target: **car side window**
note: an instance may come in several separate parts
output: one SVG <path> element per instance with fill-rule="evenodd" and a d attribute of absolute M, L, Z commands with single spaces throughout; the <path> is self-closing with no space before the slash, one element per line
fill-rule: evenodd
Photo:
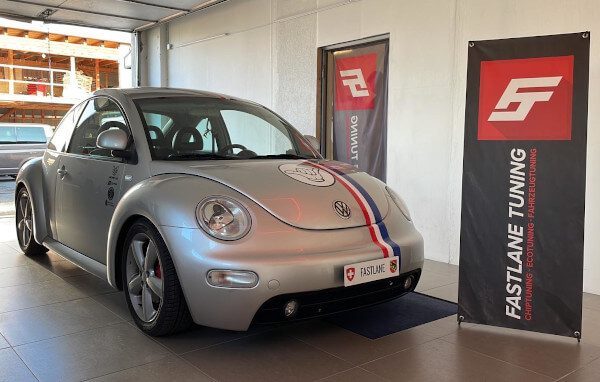
<path fill-rule="evenodd" d="M 65 150 L 79 116 L 82 108 L 87 104 L 83 102 L 70 110 L 62 119 L 57 128 L 48 145 L 48 149 L 57 151 L 61 152 Z"/>
<path fill-rule="evenodd" d="M 15 143 L 17 142 L 16 132 L 14 127 L 12 126 L 0 126 L 0 144 Z"/>
<path fill-rule="evenodd" d="M 87 105 L 83 111 L 74 131 L 67 152 L 80 155 L 109 158 L 112 159 L 111 150 L 96 147 L 96 140 L 99 134 L 106 130 L 117 129 L 124 131 L 129 138 L 131 134 L 130 130 L 123 115 L 118 106 L 115 102 L 106 97 L 96 97 L 89 101 Z"/>

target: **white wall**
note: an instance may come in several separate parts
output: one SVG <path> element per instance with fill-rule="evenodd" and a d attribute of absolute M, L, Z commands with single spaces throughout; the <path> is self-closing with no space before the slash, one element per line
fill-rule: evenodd
<path fill-rule="evenodd" d="M 457 264 L 459 256 L 460 210 L 467 52 L 467 41 L 576 32 L 591 29 L 590 106 L 589 116 L 585 258 L 584 287 L 587 292 L 600 293 L 600 237 L 591 234 L 600 228 L 599 192 L 600 188 L 600 133 L 595 129 L 600 113 L 594 106 L 600 93 L 598 56 L 599 48 L 594 37 L 600 30 L 600 1 L 592 0 L 404 0 L 234 0 L 172 22 L 168 27 L 168 39 L 174 48 L 167 52 L 164 65 L 168 66 L 168 86 L 195 88 L 225 93 L 253 100 L 272 108 L 304 133 L 315 134 L 316 114 L 317 47 L 329 45 L 386 33 L 390 33 L 390 59 L 388 133 L 388 183 L 403 195 L 410 207 L 415 223 L 426 239 L 426 258 Z M 159 47 L 158 28 L 143 33 L 142 84 L 156 84 L 160 71 L 155 60 Z M 180 45 L 226 33 L 227 35 L 184 46 Z"/>

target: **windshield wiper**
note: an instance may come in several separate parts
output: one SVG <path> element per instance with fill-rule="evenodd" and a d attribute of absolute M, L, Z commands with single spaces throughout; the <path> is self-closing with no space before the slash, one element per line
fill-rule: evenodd
<path fill-rule="evenodd" d="M 261 155 L 253 156 L 245 159 L 316 159 L 315 157 L 311 156 L 307 156 L 292 154 L 273 154 L 269 155 Z"/>
<path fill-rule="evenodd" d="M 225 156 L 213 153 L 184 153 L 180 154 L 172 154 L 163 160 L 225 160 L 240 159 L 235 157 Z"/>

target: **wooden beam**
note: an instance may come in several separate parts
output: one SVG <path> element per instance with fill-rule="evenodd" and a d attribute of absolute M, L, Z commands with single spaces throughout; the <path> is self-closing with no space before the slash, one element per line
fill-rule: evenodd
<path fill-rule="evenodd" d="M 0 117 L 0 121 L 3 121 L 10 117 L 15 111 L 17 109 L 13 108 L 10 108 L 6 113 L 1 116 Z"/>
<path fill-rule="evenodd" d="M 100 72 L 99 63 L 99 59 L 96 59 L 95 62 L 95 76 L 96 90 L 100 89 Z"/>
<path fill-rule="evenodd" d="M 14 94 L 14 84 L 12 81 L 14 80 L 14 72 L 12 67 L 10 67 L 9 70 L 9 79 L 11 82 L 9 82 L 9 94 Z M 8 50 L 8 64 L 10 65 L 14 65 L 13 55 L 13 51 L 12 50 Z"/>

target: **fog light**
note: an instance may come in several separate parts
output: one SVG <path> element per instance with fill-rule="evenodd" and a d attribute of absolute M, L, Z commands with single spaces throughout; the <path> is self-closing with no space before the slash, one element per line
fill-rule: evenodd
<path fill-rule="evenodd" d="M 290 300 L 285 304 L 284 309 L 284 315 L 289 318 L 293 317 L 297 313 L 299 305 L 299 303 L 295 300 Z"/>
<path fill-rule="evenodd" d="M 252 288 L 257 285 L 259 278 L 254 272 L 248 271 L 220 270 L 210 270 L 207 275 L 207 282 L 211 285 L 216 287 L 231 288 Z"/>
<path fill-rule="evenodd" d="M 412 286 L 414 281 L 414 276 L 410 275 L 412 276 L 408 276 L 404 281 L 404 285 L 403 286 L 405 290 L 409 290 Z"/>

